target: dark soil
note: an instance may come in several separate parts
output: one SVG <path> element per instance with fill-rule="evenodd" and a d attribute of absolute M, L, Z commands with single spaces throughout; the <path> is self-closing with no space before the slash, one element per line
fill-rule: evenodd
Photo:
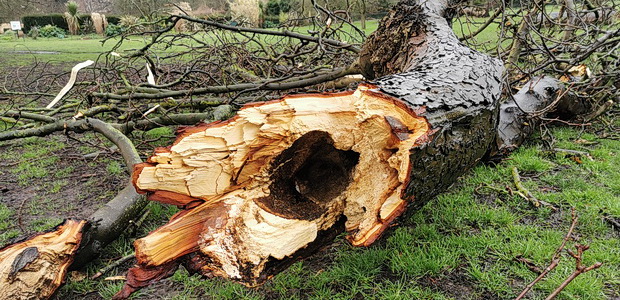
<path fill-rule="evenodd" d="M 84 158 L 84 154 L 78 148 L 83 143 L 57 135 L 40 139 L 55 139 L 66 144 L 64 148 L 49 154 L 58 157 L 57 163 L 47 167 L 49 176 L 31 179 L 26 181 L 18 180 L 15 168 L 22 160 L 21 156 L 23 152 L 20 141 L 0 143 L 0 151 L 4 153 L 14 153 L 13 158 L 0 161 L 0 202 L 13 211 L 17 226 L 23 228 L 23 235 L 29 235 L 33 233 L 33 228 L 29 225 L 41 220 L 57 218 L 62 219 L 71 218 L 84 219 L 112 198 L 125 184 L 128 179 L 128 174 L 123 168 L 120 174 L 111 174 L 106 170 L 108 160 L 122 161 L 120 154 L 107 152 L 92 158 Z M 56 192 L 52 192 L 52 183 L 64 180 L 67 183 Z M 71 168 L 71 172 L 57 176 L 57 172 Z M 84 137 L 77 135 L 72 135 L 79 139 Z M 30 160 L 36 164 L 37 158 Z"/>

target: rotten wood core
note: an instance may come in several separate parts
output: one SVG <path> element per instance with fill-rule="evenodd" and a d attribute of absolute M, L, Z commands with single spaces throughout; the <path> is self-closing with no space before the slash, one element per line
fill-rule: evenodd
<path fill-rule="evenodd" d="M 86 221 L 68 220 L 49 232 L 38 235 L 24 242 L 10 245 L 0 250 L 0 295 L 0 299 L 48 299 L 63 282 L 68 268 L 73 261 L 73 257 L 81 242 L 82 234 Z"/>
<path fill-rule="evenodd" d="M 428 122 L 394 98 L 377 93 L 374 86 L 362 85 L 354 92 L 331 95 L 290 96 L 277 101 L 244 107 L 231 121 L 186 129 L 170 149 L 158 149 L 148 162 L 136 167 L 135 184 L 140 192 L 154 192 L 149 199 L 182 206 L 194 203 L 191 209 L 180 212 L 171 222 L 136 242 L 136 254 L 140 264 L 147 267 L 160 266 L 189 253 L 199 252 L 203 259 L 209 262 L 202 274 L 223 276 L 255 285 L 270 261 L 285 259 L 316 239 L 320 232 L 328 230 L 344 215 L 350 242 L 355 245 L 370 245 L 385 230 L 393 219 L 404 211 L 408 200 L 403 191 L 408 182 L 410 149 L 425 141 L 430 130 Z"/>

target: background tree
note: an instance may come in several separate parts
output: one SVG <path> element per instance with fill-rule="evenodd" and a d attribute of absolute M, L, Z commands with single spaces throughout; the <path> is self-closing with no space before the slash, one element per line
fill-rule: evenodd
<path fill-rule="evenodd" d="M 75 35 L 79 34 L 80 26 L 80 20 L 78 14 L 78 6 L 77 2 L 73 1 L 70 1 L 66 3 L 66 7 L 67 11 L 64 14 L 64 16 L 68 26 L 70 34 Z"/>

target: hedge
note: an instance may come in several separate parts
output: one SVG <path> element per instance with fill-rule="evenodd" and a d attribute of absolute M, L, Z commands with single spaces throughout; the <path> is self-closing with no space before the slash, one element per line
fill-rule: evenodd
<path fill-rule="evenodd" d="M 24 25 L 24 30 L 27 34 L 31 27 L 35 26 L 42 27 L 46 25 L 54 25 L 64 30 L 68 31 L 68 27 L 67 23 L 62 14 L 51 14 L 47 15 L 34 15 L 26 16 L 22 17 L 22 22 Z M 119 24 L 120 18 L 116 16 L 106 16 L 107 20 L 109 24 Z M 83 22 L 90 19 L 90 15 L 84 14 L 79 15 L 79 19 Z"/>
<path fill-rule="evenodd" d="M 27 32 L 34 26 L 42 27 L 46 25 L 54 25 L 64 30 L 68 30 L 68 25 L 62 14 L 51 14 L 49 15 L 42 15 L 34 16 L 36 15 L 22 17 L 22 22 L 24 25 L 24 31 Z"/>

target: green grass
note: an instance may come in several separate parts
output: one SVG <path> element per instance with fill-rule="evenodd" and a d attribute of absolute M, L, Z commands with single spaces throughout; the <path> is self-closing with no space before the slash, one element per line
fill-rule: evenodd
<path fill-rule="evenodd" d="M 39 38 L 35 40 L 31 38 L 19 39 L 14 39 L 7 41 L 0 40 L 0 48 L 1 58 L 7 65 L 14 66 L 21 66 L 30 65 L 35 62 L 66 63 L 71 63 L 98 59 L 99 54 L 112 50 L 117 40 L 112 39 L 103 44 L 100 36 L 92 35 L 87 37 L 77 36 L 71 36 L 63 39 L 53 38 Z M 126 50 L 135 49 L 140 47 L 145 44 L 144 39 L 130 39 L 129 41 L 125 41 L 122 47 L 116 51 L 120 53 Z M 42 51 L 54 53 L 37 53 Z"/>
<path fill-rule="evenodd" d="M 15 221 L 13 218 L 14 212 L 5 205 L 0 202 L 0 247 L 6 243 L 9 240 L 18 236 L 19 236 L 19 231 L 15 227 Z"/>
<path fill-rule="evenodd" d="M 49 174 L 49 167 L 57 163 L 59 159 L 53 152 L 61 150 L 65 147 L 65 144 L 54 139 L 43 139 L 34 137 L 25 139 L 23 141 L 20 145 L 18 151 L 21 152 L 19 163 L 9 171 L 15 175 L 21 185 L 26 186 L 30 184 L 32 179 L 38 179 L 47 177 Z M 0 155 L 0 159 L 8 160 L 9 159 L 15 159 L 13 151 L 8 151 Z"/>
<path fill-rule="evenodd" d="M 620 219 L 620 141 L 602 139 L 567 128 L 556 128 L 557 147 L 590 152 L 594 160 L 584 159 L 582 165 L 560 154 L 543 152 L 535 142 L 518 150 L 504 162 L 495 167 L 480 165 L 461 179 L 456 186 L 401 222 L 393 232 L 369 248 L 355 248 L 339 237 L 331 250 L 321 253 L 318 257 L 297 263 L 259 288 L 251 289 L 224 279 L 204 279 L 197 275 L 191 275 L 182 268 L 169 279 L 176 288 L 165 292 L 165 299 L 272 299 L 389 299 L 513 299 L 537 275 L 513 258 L 523 256 L 541 268 L 546 267 L 555 250 L 561 243 L 571 221 L 570 207 L 576 207 L 579 219 L 574 235 L 577 239 L 568 243 L 566 248 L 573 248 L 574 243 L 590 244 L 591 248 L 585 253 L 584 264 L 589 265 L 599 260 L 604 264 L 601 268 L 578 277 L 560 295 L 558 299 L 605 299 L 620 291 L 620 234 L 602 219 L 602 212 Z M 564 253 L 560 265 L 533 289 L 530 299 L 543 299 L 574 270 L 574 260 Z M 61 289 L 61 296 L 94 290 L 106 299 L 120 289 L 121 284 L 117 282 L 83 280 L 76 282 L 69 280 L 69 284 Z M 545 207 L 535 208 L 529 202 L 508 193 L 506 187 L 515 189 L 510 170 L 513 166 L 518 168 L 524 184 L 537 197 L 559 208 L 557 212 Z M 131 237 L 122 237 L 106 249 L 107 253 L 98 264 L 89 268 L 87 276 L 118 258 L 132 252 Z M 152 203 L 148 206 L 151 213 L 138 236 L 152 230 L 178 210 L 174 207 Z M 147 298 L 162 293 L 161 287 L 142 290 L 140 295 Z M 127 267 L 114 269 L 108 276 L 123 274 Z M 150 132 L 154 137 L 168 132 Z"/>

